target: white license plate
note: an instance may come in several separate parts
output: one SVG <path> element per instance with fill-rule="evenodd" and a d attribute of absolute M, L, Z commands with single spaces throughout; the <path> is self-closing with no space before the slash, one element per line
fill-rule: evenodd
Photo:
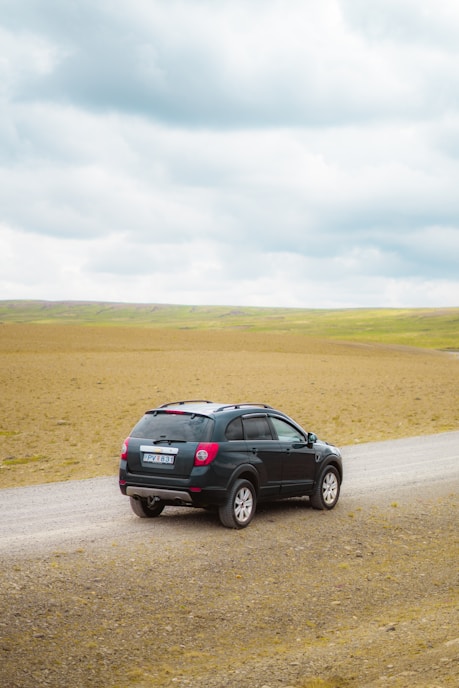
<path fill-rule="evenodd" d="M 175 457 L 173 455 L 163 454 L 159 454 L 145 453 L 143 456 L 143 462 L 150 464 L 167 464 L 169 465 L 174 464 Z"/>

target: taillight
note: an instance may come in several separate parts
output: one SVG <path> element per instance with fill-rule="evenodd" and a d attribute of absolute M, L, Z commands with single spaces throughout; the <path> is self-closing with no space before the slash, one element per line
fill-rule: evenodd
<path fill-rule="evenodd" d="M 128 446 L 129 441 L 130 437 L 126 438 L 122 446 L 121 453 L 121 460 L 127 460 Z"/>
<path fill-rule="evenodd" d="M 204 466 L 210 464 L 215 458 L 218 452 L 219 447 L 219 443 L 199 443 L 195 453 L 194 460 L 194 466 Z"/>

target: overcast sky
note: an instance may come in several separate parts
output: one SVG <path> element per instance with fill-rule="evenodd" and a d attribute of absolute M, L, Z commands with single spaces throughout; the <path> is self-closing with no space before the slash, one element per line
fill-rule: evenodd
<path fill-rule="evenodd" d="M 56 0 L 0 0 L 0 299 L 61 299 L 169 303 L 307 307 L 422 306 L 459 306 L 459 0 Z"/>

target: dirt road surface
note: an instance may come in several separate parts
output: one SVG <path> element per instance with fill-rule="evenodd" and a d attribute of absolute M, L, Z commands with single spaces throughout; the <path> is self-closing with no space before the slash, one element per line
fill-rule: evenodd
<path fill-rule="evenodd" d="M 222 528 L 213 513 L 169 507 L 158 519 L 139 519 L 130 512 L 129 501 L 119 493 L 115 475 L 111 477 L 0 490 L 0 684 L 2 688 L 73 687 L 85 688 L 359 688 L 457 688 L 459 672 L 458 553 L 459 432 L 344 447 L 345 479 L 339 504 L 331 513 L 311 510 L 307 499 L 262 506 L 249 528 L 238 532 Z"/>
<path fill-rule="evenodd" d="M 128 499 L 120 494 L 116 476 L 104 478 L 48 484 L 0 491 L 0 554 L 25 554 L 66 546 L 82 546 L 89 542 L 132 535 L 142 528 L 137 518 L 131 517 Z M 441 434 L 345 447 L 343 453 L 345 476 L 342 488 L 341 503 L 362 501 L 372 503 L 392 501 L 400 494 L 405 501 L 423 492 L 430 493 L 438 487 L 447 491 L 457 489 L 459 482 L 459 431 Z M 169 508 L 160 522 L 167 521 L 167 515 L 181 510 Z M 163 522 L 164 536 L 166 541 L 172 534 Z"/>

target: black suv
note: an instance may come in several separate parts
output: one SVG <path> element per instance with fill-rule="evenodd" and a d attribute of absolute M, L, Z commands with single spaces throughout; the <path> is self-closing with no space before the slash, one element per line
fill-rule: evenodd
<path fill-rule="evenodd" d="M 209 508 L 216 507 L 222 524 L 230 528 L 245 528 L 253 518 L 257 502 L 308 495 L 313 508 L 332 509 L 338 501 L 343 473 L 341 453 L 337 448 L 318 439 L 313 433 L 305 431 L 287 415 L 267 405 L 251 403 L 223 404 L 200 400 L 164 404 L 145 413 L 123 445 L 120 464 L 119 482 L 122 493 L 129 496 L 133 512 L 141 518 L 158 516 L 166 505 L 173 505 Z"/>

